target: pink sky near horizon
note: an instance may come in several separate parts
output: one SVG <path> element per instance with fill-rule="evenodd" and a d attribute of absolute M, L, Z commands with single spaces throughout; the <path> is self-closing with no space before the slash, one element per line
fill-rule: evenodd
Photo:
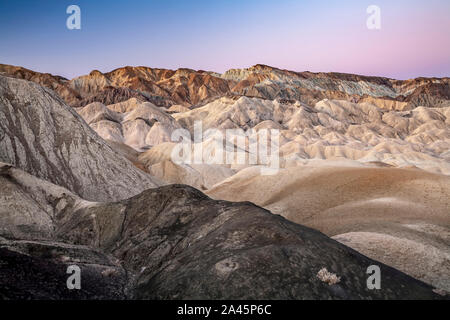
<path fill-rule="evenodd" d="M 326 1 L 292 0 L 271 1 L 267 0 L 216 0 L 212 2 L 204 0 L 193 0 L 186 2 L 171 0 L 162 2 L 134 0 L 109 2 L 102 0 L 94 1 L 78 0 L 82 13 L 82 30 L 70 31 L 65 26 L 65 9 L 71 0 L 49 0 L 44 3 L 24 0 L 0 2 L 0 28 L 6 31 L 0 43 L 0 63 L 19 65 L 33 70 L 61 75 L 70 78 L 86 74 L 95 69 L 105 72 L 128 65 L 175 69 L 181 67 L 214 71 L 222 73 L 230 68 L 245 68 L 257 64 L 264 64 L 293 71 L 338 72 L 406 79 L 416 77 L 450 77 L 450 0 L 377 0 L 373 1 L 359 0 Z M 377 4 L 381 9 L 381 30 L 368 30 L 366 26 L 367 16 L 366 9 L 369 4 Z"/>

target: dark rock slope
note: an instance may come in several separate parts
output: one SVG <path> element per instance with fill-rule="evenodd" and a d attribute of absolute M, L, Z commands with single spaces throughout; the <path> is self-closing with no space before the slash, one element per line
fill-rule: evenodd
<path fill-rule="evenodd" d="M 314 230 L 290 222 L 250 203 L 234 203 L 213 200 L 191 187 L 174 185 L 151 189 L 129 199 L 113 203 L 97 203 L 83 200 L 69 191 L 32 176 L 9 165 L 0 164 L 0 298 L 103 299 L 133 298 L 138 299 L 418 299 L 432 299 L 441 297 L 433 293 L 432 288 L 398 271 L 368 258 Z M 374 264 L 381 266 L 382 290 L 368 290 L 366 286 L 366 268 Z M 81 291 L 66 290 L 66 267 L 74 264 L 81 268 Z M 339 283 L 330 285 L 320 280 L 316 275 L 324 267 L 341 278 Z"/>

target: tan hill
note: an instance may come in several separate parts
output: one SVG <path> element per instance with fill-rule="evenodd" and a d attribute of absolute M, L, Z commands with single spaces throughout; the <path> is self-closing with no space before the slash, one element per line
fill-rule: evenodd
<path fill-rule="evenodd" d="M 372 77 L 349 74 L 335 73 L 294 72 L 287 70 L 283 70 L 264 65 L 256 65 L 246 69 L 232 69 L 224 73 L 222 77 L 238 83 L 232 89 L 232 93 L 273 100 L 278 99 L 297 100 L 310 105 L 324 99 L 336 99 L 357 102 L 369 98 L 402 102 L 408 104 L 404 109 L 412 109 L 420 105 L 430 107 L 450 106 L 450 78 L 420 78 L 404 81 L 378 77 Z"/>
<path fill-rule="evenodd" d="M 292 221 L 312 227 L 338 239 L 373 258 L 390 264 L 401 270 L 449 291 L 450 259 L 449 239 L 450 225 L 450 177 L 426 172 L 416 169 L 336 167 L 336 164 L 325 164 L 314 166 L 294 167 L 282 170 L 275 176 L 261 176 L 256 168 L 246 169 L 217 185 L 206 193 L 214 198 L 236 201 L 250 201 L 283 216 Z M 403 254 L 403 243 L 417 243 L 417 250 Z M 427 253 L 434 252 L 435 260 L 431 259 Z M 386 242 L 393 243 L 387 248 Z M 373 236 L 364 237 L 368 234 Z"/>
<path fill-rule="evenodd" d="M 70 81 L 70 87 L 79 93 L 83 98 L 93 97 L 103 92 L 109 88 L 126 88 L 141 93 L 151 102 L 159 106 L 169 106 L 174 104 L 191 105 L 196 104 L 205 99 L 218 96 L 225 94 L 229 91 L 228 81 L 213 76 L 206 72 L 187 69 L 179 69 L 175 71 L 162 69 L 155 69 L 144 67 L 123 67 L 104 74 L 97 71 L 92 72 L 88 75 L 76 78 Z M 89 101 L 99 101 L 110 105 L 113 102 L 93 98 Z M 126 99 L 119 99 L 123 101 Z"/>
<path fill-rule="evenodd" d="M 418 107 L 411 111 L 389 111 L 369 102 L 356 103 L 340 100 L 321 100 L 312 107 L 298 102 L 287 102 L 244 97 L 234 99 L 223 97 L 196 109 L 172 115 L 180 125 L 192 131 L 195 121 L 202 121 L 203 130 L 214 129 L 278 129 L 281 135 L 279 145 L 282 162 L 287 166 L 302 164 L 316 159 L 331 160 L 353 160 L 363 164 L 378 162 L 393 166 L 402 167 L 413 166 L 437 173 L 450 174 L 450 165 L 447 154 L 450 149 L 450 107 L 440 108 L 430 108 Z"/>
<path fill-rule="evenodd" d="M 234 175 L 235 171 L 232 169 L 224 166 L 211 164 L 176 164 L 170 160 L 156 163 L 155 165 L 145 167 L 151 175 L 161 180 L 171 184 L 184 184 L 192 186 L 203 191 L 212 187 L 216 184 Z"/>
<path fill-rule="evenodd" d="M 109 106 L 106 106 L 99 102 L 92 103 L 82 108 L 78 108 L 77 111 L 90 126 L 104 139 L 126 144 L 139 151 L 145 150 L 153 146 L 161 143 L 170 141 L 172 132 L 181 127 L 171 116 L 149 102 L 139 103 L 134 104 L 135 100 L 131 99 L 127 101 Z M 118 109 L 119 112 L 113 111 Z"/>

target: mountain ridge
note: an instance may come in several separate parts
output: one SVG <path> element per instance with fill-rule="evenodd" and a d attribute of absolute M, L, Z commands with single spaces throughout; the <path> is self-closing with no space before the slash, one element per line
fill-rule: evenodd
<path fill-rule="evenodd" d="M 131 96 L 139 97 L 160 106 L 170 107 L 171 105 L 180 104 L 187 106 L 195 105 L 209 99 L 231 94 L 253 96 L 271 99 L 280 98 L 299 99 L 309 103 L 326 98 L 341 98 L 357 100 L 373 97 L 406 102 L 412 108 L 422 104 L 429 106 L 438 103 L 448 104 L 450 87 L 450 78 L 420 78 L 405 80 L 397 80 L 384 77 L 369 76 L 332 72 L 299 72 L 281 69 L 260 64 L 244 69 L 231 69 L 222 74 L 208 71 L 181 68 L 174 70 L 141 66 L 136 67 L 126 66 L 103 73 L 95 69 L 87 75 L 79 76 L 69 80 L 59 76 L 36 72 L 25 68 L 0 64 L 0 72 L 15 77 L 33 81 L 55 90 L 71 106 L 80 107 L 92 102 L 115 103 L 124 101 Z M 127 96 L 106 100 L 107 91 L 118 88 L 129 89 Z M 434 95 L 434 101 L 428 101 L 430 95 Z M 261 89 L 261 84 L 272 90 Z"/>

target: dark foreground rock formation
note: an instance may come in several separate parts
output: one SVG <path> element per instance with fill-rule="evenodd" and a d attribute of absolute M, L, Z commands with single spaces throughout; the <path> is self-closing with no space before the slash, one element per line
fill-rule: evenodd
<path fill-rule="evenodd" d="M 34 177 L 9 165 L 2 164 L 0 179 L 0 297 L 5 299 L 28 298 L 73 299 L 284 299 L 432 299 L 441 297 L 433 293 L 431 287 L 396 270 L 370 259 L 314 230 L 296 224 L 249 203 L 235 203 L 213 200 L 189 186 L 173 185 L 148 190 L 130 199 L 112 203 L 97 203 L 83 200 L 69 191 Z M 374 264 L 381 266 L 382 286 L 381 290 L 367 290 L 367 267 Z M 66 289 L 67 266 L 75 264 L 81 268 L 81 290 Z M 339 283 L 330 285 L 320 280 L 316 274 L 324 267 L 341 278 Z"/>

